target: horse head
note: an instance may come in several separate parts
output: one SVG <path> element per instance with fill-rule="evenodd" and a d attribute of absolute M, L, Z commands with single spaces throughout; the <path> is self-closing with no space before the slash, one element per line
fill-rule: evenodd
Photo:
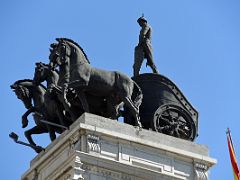
<path fill-rule="evenodd" d="M 20 81 L 17 81 L 9 87 L 11 87 L 11 88 L 15 93 L 18 99 L 19 99 L 23 102 L 25 107 L 28 109 L 32 107 L 32 96 L 30 90 L 30 81 L 26 80 L 27 81 L 22 80 L 18 80 Z"/>
<path fill-rule="evenodd" d="M 49 60 L 50 62 L 49 65 L 51 69 L 52 67 L 53 71 L 56 67 L 56 66 L 60 65 L 60 58 L 61 50 L 60 52 L 61 47 L 61 43 L 52 43 L 50 46 L 49 51 L 50 49 Z"/>
<path fill-rule="evenodd" d="M 42 63 L 43 62 L 38 62 L 40 63 L 36 63 L 35 71 L 34 75 L 33 82 L 35 85 L 40 85 L 40 83 L 46 80 L 47 82 L 47 86 L 48 88 L 53 85 L 56 86 L 58 82 L 59 78 L 58 71 L 56 70 L 52 70 L 52 67 L 51 69 L 50 65 Z"/>
<path fill-rule="evenodd" d="M 63 62 L 64 64 L 67 57 L 68 57 L 72 63 L 72 64 L 77 63 L 86 63 L 90 64 L 86 54 L 81 46 L 72 40 L 71 39 L 63 38 L 56 38 L 56 41 L 59 43 L 54 43 L 50 45 L 50 53 L 49 57 L 50 61 L 50 66 L 54 68 L 63 64 Z"/>
<path fill-rule="evenodd" d="M 48 75 L 49 67 L 48 65 L 41 62 L 40 62 L 36 63 L 36 65 L 34 75 L 33 82 L 35 85 L 39 85 L 42 82 L 47 79 Z"/>

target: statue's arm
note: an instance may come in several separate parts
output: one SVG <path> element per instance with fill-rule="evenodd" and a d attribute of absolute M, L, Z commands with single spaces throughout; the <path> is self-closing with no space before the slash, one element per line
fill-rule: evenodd
<path fill-rule="evenodd" d="M 146 35 L 150 28 L 149 26 L 146 26 L 142 27 L 142 28 L 140 32 L 139 39 L 139 44 L 144 43 L 146 40 Z"/>

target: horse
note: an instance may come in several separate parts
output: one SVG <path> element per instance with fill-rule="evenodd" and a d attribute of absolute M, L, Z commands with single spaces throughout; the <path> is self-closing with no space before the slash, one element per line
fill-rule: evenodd
<path fill-rule="evenodd" d="M 80 103 L 78 100 L 78 98 L 75 98 L 75 96 L 74 92 L 69 90 L 67 95 L 69 100 L 70 99 L 73 106 L 69 107 L 68 106 L 64 106 L 63 100 L 61 84 L 61 79 L 59 79 L 59 73 L 58 71 L 51 68 L 50 67 L 48 64 L 45 64 L 41 62 L 38 63 L 36 63 L 36 64 L 33 81 L 37 85 L 45 81 L 47 82 L 47 90 L 56 95 L 56 100 L 62 103 L 65 112 L 67 116 L 66 116 L 68 121 L 74 122 L 78 117 L 84 113 L 80 105 Z"/>
<path fill-rule="evenodd" d="M 142 127 L 140 120 L 139 113 L 139 107 L 141 104 L 143 96 L 140 87 L 130 78 L 126 75 L 122 73 L 115 71 L 108 71 L 95 68 L 90 66 L 90 63 L 86 55 L 81 46 L 72 40 L 65 38 L 58 38 L 55 40 L 59 43 L 53 45 L 51 51 L 50 56 L 50 64 L 53 68 L 58 66 L 61 73 L 63 77 L 63 88 L 74 88 L 82 104 L 83 108 L 85 112 L 89 112 L 89 106 L 86 97 L 85 93 L 94 94 L 92 95 L 103 97 L 108 97 L 108 102 L 111 103 L 112 112 L 114 112 L 117 116 L 119 105 L 123 102 L 125 106 L 129 109 L 135 121 L 135 125 Z M 132 95 L 135 87 L 138 93 L 132 101 Z M 65 101 L 70 106 L 66 98 Z"/>
<path fill-rule="evenodd" d="M 47 84 L 47 89 L 53 93 L 57 94 L 57 97 L 60 102 L 64 105 L 65 105 L 63 96 L 62 95 L 61 80 L 59 77 L 59 73 L 58 71 L 53 69 L 47 64 L 45 64 L 41 62 L 37 63 L 36 64 L 35 71 L 33 80 L 35 84 L 39 84 L 46 80 Z M 104 98 L 94 96 L 87 94 L 86 97 L 89 104 L 89 109 L 91 113 L 103 116 L 109 118 L 113 117 L 112 116 L 107 110 L 107 104 L 108 104 Z M 80 116 L 84 113 L 81 103 L 77 97 L 76 99 L 76 93 L 73 91 L 69 90 L 67 94 L 68 100 L 70 100 L 71 105 L 70 107 L 66 106 L 64 106 L 66 113 L 68 113 L 70 117 L 72 122 L 74 121 Z"/>
<path fill-rule="evenodd" d="M 55 131 L 56 132 L 60 134 L 64 131 L 63 130 L 62 128 L 53 126 L 42 122 L 42 120 L 45 120 L 45 122 L 51 122 L 49 123 L 59 124 L 59 117 L 61 116 L 61 112 L 59 112 L 59 108 L 58 107 L 59 105 L 52 101 L 51 96 L 46 92 L 46 88 L 42 85 L 34 85 L 33 80 L 25 79 L 23 80 L 19 80 L 10 86 L 11 88 L 15 93 L 18 99 L 20 99 L 24 104 L 24 105 L 27 109 L 27 111 L 23 114 L 22 119 L 22 126 L 23 128 L 27 127 L 28 123 L 28 119 L 27 118 L 29 114 L 33 113 L 33 116 L 36 126 L 24 132 L 25 136 L 30 144 L 33 146 L 39 147 L 41 146 L 36 146 L 36 145 L 32 138 L 32 134 L 36 134 L 49 133 L 51 141 L 52 141 L 57 138 L 56 137 Z M 38 153 L 44 148 L 32 148 Z"/>

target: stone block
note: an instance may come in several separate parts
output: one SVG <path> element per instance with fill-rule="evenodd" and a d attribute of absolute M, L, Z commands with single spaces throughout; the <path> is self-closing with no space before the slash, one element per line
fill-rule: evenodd
<path fill-rule="evenodd" d="M 161 179 L 166 180 L 194 180 L 196 179 L 207 180 L 209 168 L 216 164 L 216 160 L 210 157 L 206 146 L 197 144 L 193 142 L 187 141 L 144 129 L 140 130 L 132 126 L 91 114 L 85 113 L 75 122 L 71 126 L 69 130 L 67 130 L 48 146 L 45 151 L 40 153 L 31 161 L 29 169 L 22 175 L 22 180 L 80 180 L 78 179 L 92 180 L 157 180 Z"/>

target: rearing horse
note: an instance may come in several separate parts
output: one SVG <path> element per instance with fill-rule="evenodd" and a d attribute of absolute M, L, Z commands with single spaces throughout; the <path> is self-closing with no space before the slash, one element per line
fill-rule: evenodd
<path fill-rule="evenodd" d="M 85 112 L 89 112 L 88 102 L 85 96 L 85 92 L 92 94 L 96 96 L 104 97 L 108 97 L 108 101 L 112 103 L 112 111 L 116 111 L 117 115 L 118 108 L 117 106 L 122 102 L 124 102 L 125 106 L 128 107 L 131 113 L 135 120 L 135 124 L 140 127 L 142 127 L 139 118 L 139 107 L 142 101 L 142 93 L 140 87 L 130 78 L 124 74 L 114 71 L 107 71 L 91 67 L 88 59 L 82 48 L 75 42 L 69 39 L 63 38 L 56 39 L 59 43 L 54 45 L 50 55 L 50 65 L 54 67 L 59 66 L 60 74 L 61 78 L 63 78 L 63 89 L 66 89 L 66 87 L 70 87 L 75 89 L 85 111 Z M 132 96 L 135 87 L 138 91 L 137 95 L 132 101 Z M 67 99 L 65 97 L 65 102 L 68 103 Z"/>
<path fill-rule="evenodd" d="M 62 133 L 62 128 L 55 127 L 41 122 L 41 120 L 46 120 L 49 122 L 55 123 L 56 124 L 60 124 L 59 120 L 60 121 L 59 117 L 60 117 L 58 105 L 53 101 L 52 100 L 46 92 L 46 88 L 42 85 L 38 85 L 34 84 L 32 80 L 24 79 L 26 80 L 20 80 L 11 85 L 11 87 L 17 96 L 24 104 L 27 109 L 26 113 L 22 116 L 22 127 L 25 128 L 28 124 L 27 116 L 31 113 L 35 113 L 33 115 L 35 122 L 36 126 L 28 130 L 24 133 L 27 139 L 31 145 L 36 146 L 36 145 L 31 136 L 33 134 L 37 134 L 48 133 L 49 131 L 50 139 L 53 141 L 56 137 L 55 132 Z M 40 150 L 34 149 L 38 154 Z"/>

